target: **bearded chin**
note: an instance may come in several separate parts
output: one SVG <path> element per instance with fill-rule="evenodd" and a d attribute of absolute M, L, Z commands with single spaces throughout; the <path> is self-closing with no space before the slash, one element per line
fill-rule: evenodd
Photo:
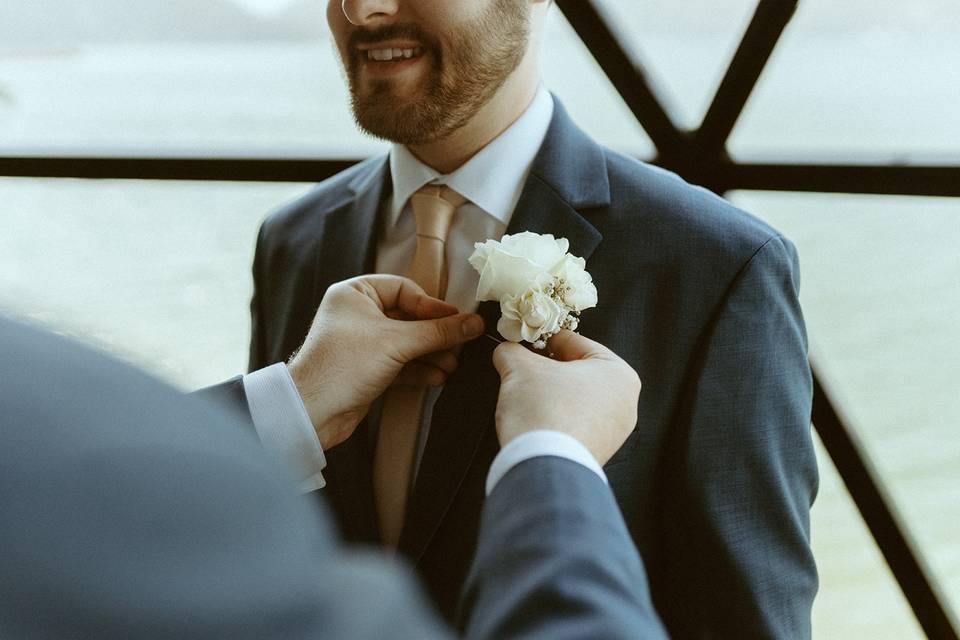
<path fill-rule="evenodd" d="M 366 95 L 360 95 L 355 87 L 351 88 L 354 119 L 360 128 L 373 136 L 404 145 L 421 145 L 443 140 L 468 123 L 485 104 L 490 100 L 519 62 L 519 59 L 512 59 L 491 67 L 480 64 L 453 64 L 456 75 L 443 83 L 439 70 L 431 74 L 424 88 L 414 93 L 413 97 L 397 97 L 390 82 L 378 82 L 371 85 Z"/>
<path fill-rule="evenodd" d="M 364 95 L 360 95 L 356 87 L 352 87 L 352 108 L 355 121 L 360 128 L 369 134 L 382 139 L 405 145 L 425 144 L 441 139 L 450 133 L 449 110 L 437 82 L 432 82 L 428 88 L 415 97 L 400 98 L 395 94 L 389 81 L 373 82 Z"/>

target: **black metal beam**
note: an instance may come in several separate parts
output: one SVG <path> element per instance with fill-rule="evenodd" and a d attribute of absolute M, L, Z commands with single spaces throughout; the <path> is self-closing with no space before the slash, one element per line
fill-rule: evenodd
<path fill-rule="evenodd" d="M 624 38 L 614 31 L 614 22 L 591 0 L 556 0 L 559 8 L 653 142 L 660 156 L 671 159 L 685 155 L 690 145 L 690 136 L 679 129 L 663 106 L 646 71 L 631 47 L 626 44 Z"/>
<path fill-rule="evenodd" d="M 0 176 L 46 178 L 129 179 L 156 180 L 237 181 L 286 182 L 318 182 L 347 168 L 358 161 L 353 159 L 269 159 L 247 158 L 154 158 L 132 157 L 25 157 L 0 157 Z"/>
<path fill-rule="evenodd" d="M 734 56 L 694 139 L 701 152 L 717 154 L 722 152 L 731 133 L 785 29 L 796 11 L 798 0 L 761 0 Z"/>
<path fill-rule="evenodd" d="M 711 174 L 700 176 L 700 183 L 720 193 L 736 189 L 753 190 L 922 196 L 960 197 L 960 166 L 835 165 L 825 164 L 758 164 L 726 162 L 713 165 Z"/>
<path fill-rule="evenodd" d="M 736 190 L 754 190 L 960 197 L 960 167 L 802 164 L 740 164 L 730 161 L 722 161 L 702 166 L 682 162 L 666 165 L 691 181 L 721 193 Z M 139 158 L 102 157 L 0 157 L 0 177 L 112 179 L 291 182 L 319 182 L 360 161 L 356 159 Z"/>
<path fill-rule="evenodd" d="M 931 640 L 957 640 L 959 625 L 945 605 L 946 601 L 896 510 L 868 456 L 852 430 L 848 428 L 848 421 L 841 418 L 832 399 L 815 372 L 812 421 L 838 472 L 925 633 Z"/>

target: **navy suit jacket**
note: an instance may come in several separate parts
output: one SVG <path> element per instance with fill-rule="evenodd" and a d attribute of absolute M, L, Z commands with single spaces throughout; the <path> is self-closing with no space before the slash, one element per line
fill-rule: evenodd
<path fill-rule="evenodd" d="M 444 638 L 451 637 L 403 566 L 373 555 L 344 548 L 334 535 L 326 508 L 296 494 L 295 485 L 222 407 L 185 396 L 135 370 L 51 334 L 0 320 L 0 584 L 0 638 L 39 638 L 252 638 L 317 639 Z M 560 458 L 539 458 L 521 463 L 500 480 L 488 502 L 480 535 L 480 550 L 466 586 L 460 629 L 469 638 L 665 638 L 649 597 L 643 567 L 609 490 L 592 471 Z M 226 398 L 225 387 L 208 393 Z"/>
<path fill-rule="evenodd" d="M 681 638 L 808 638 L 817 574 L 809 542 L 809 512 L 819 482 L 810 427 L 812 392 L 805 329 L 798 301 L 799 273 L 795 247 L 771 227 L 703 189 L 689 185 L 675 175 L 603 148 L 578 129 L 557 101 L 554 117 L 506 232 L 533 231 L 568 238 L 571 253 L 585 258 L 599 292 L 599 306 L 583 313 L 580 332 L 610 347 L 638 371 L 644 383 L 638 406 L 638 428 L 605 468 L 635 543 L 646 560 L 654 602 L 671 635 Z M 326 288 L 334 282 L 373 271 L 380 210 L 391 189 L 387 157 L 374 157 L 326 181 L 303 198 L 268 218 L 260 229 L 253 269 L 251 370 L 287 359 L 303 340 Z M 416 566 L 438 607 L 450 618 L 476 549 L 486 472 L 498 448 L 493 422 L 499 379 L 491 361 L 492 341 L 479 340 L 467 345 L 433 412 L 433 422 L 398 547 Z M 348 441 L 328 452 L 327 491 L 344 534 L 353 541 L 377 542 L 378 534 L 371 478 L 373 431 L 364 423 Z M 496 327 L 499 304 L 487 302 L 478 309 L 489 327 Z"/>

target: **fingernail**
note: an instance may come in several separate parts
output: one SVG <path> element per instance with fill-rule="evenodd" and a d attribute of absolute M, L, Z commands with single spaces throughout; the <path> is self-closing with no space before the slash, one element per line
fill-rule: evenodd
<path fill-rule="evenodd" d="M 484 326 L 483 320 L 478 316 L 472 316 L 466 319 L 462 325 L 463 334 L 468 337 L 478 336 L 483 332 Z"/>

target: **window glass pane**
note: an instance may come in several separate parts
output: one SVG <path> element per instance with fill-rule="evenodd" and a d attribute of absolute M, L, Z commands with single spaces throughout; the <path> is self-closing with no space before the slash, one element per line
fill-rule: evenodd
<path fill-rule="evenodd" d="M 364 157 L 384 148 L 384 143 L 365 136 L 354 127 L 339 63 L 328 35 L 322 1 L 212 0 L 158 3 L 151 0 L 40 2 L 33 0 L 3 0 L 0 17 L 0 153 L 99 153 Z M 575 118 L 595 137 L 620 150 L 638 155 L 652 156 L 650 143 L 558 11 L 553 10 L 542 63 L 548 86 L 559 94 Z"/>
<path fill-rule="evenodd" d="M 5 0 L 0 18 L 0 97 L 0 152 L 69 153 L 159 153 L 366 156 L 383 145 L 358 133 L 352 124 L 343 81 L 328 40 L 322 2 L 307 1 L 205 0 L 160 3 L 146 0 L 83 0 L 66 3 L 30 0 Z"/>
<path fill-rule="evenodd" d="M 258 225 L 269 211 L 307 191 L 309 184 L 203 183 L 0 179 L 0 289 L 0 312 L 26 318 L 90 341 L 188 390 L 221 381 L 246 370 L 249 339 L 249 300 L 252 289 L 250 270 Z"/>
<path fill-rule="evenodd" d="M 740 158 L 804 155 L 825 159 L 870 157 L 879 160 L 936 159 L 946 155 L 955 158 L 960 137 L 960 121 L 955 112 L 960 89 L 960 4 L 953 0 L 844 0 L 804 0 L 773 56 L 731 139 L 731 152 Z"/>
<path fill-rule="evenodd" d="M 813 638 L 817 640 L 849 640 L 855 638 L 868 638 L 872 640 L 925 640 L 925 636 L 842 481 L 821 443 L 817 438 L 817 455 L 820 474 L 820 487 L 811 515 L 812 544 L 819 574 L 820 584 L 813 610 Z"/>
<path fill-rule="evenodd" d="M 960 557 L 957 540 L 960 506 L 956 493 L 960 482 L 960 438 L 956 438 L 960 415 L 960 238 L 960 199 L 754 193 L 740 192 L 733 195 L 733 201 L 769 221 L 797 244 L 802 266 L 802 299 L 810 337 L 812 357 L 877 467 L 896 504 L 955 609 L 960 608 Z M 842 542 L 854 525 L 824 518 L 813 534 L 828 556 L 821 559 L 821 569 L 829 575 L 835 567 L 849 564 Z M 895 613 L 871 604 L 870 589 L 884 589 L 882 583 L 856 583 L 866 576 L 846 575 L 847 597 L 858 600 L 877 622 Z M 821 515 L 834 510 L 827 492 L 817 503 Z"/>
<path fill-rule="evenodd" d="M 614 19 L 616 28 L 642 61 L 671 115 L 679 126 L 689 129 L 699 126 L 756 7 L 757 0 L 654 0 L 639 2 L 635 0 L 597 0 L 598 4 Z"/>
<path fill-rule="evenodd" d="M 543 47 L 542 67 L 544 82 L 562 101 L 574 120 L 598 141 L 616 150 L 645 158 L 653 158 L 654 148 L 652 143 L 586 48 L 555 6 L 551 11 L 546 29 Z"/>

